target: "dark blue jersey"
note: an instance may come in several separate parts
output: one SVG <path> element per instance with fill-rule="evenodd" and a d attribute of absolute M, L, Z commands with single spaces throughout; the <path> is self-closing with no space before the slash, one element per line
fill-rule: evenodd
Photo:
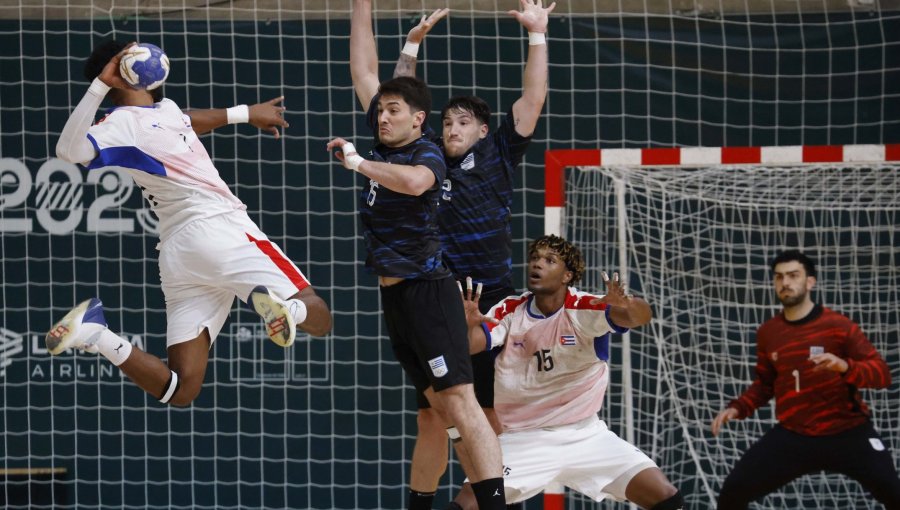
<path fill-rule="evenodd" d="M 443 261 L 437 222 L 437 204 L 440 194 L 440 183 L 444 180 L 446 172 L 443 154 L 438 146 L 426 137 L 422 137 L 402 147 L 391 148 L 377 142 L 377 129 L 372 129 L 376 134 L 376 147 L 367 155 L 369 160 L 409 166 L 424 165 L 435 174 L 435 185 L 418 197 L 393 191 L 370 179 L 366 180 L 360 196 L 359 209 L 367 251 L 366 267 L 380 276 L 426 279 L 446 278 L 450 273 Z M 371 107 L 377 107 L 377 95 Z"/>
<path fill-rule="evenodd" d="M 460 158 L 446 158 L 447 175 L 443 182 L 438 216 L 445 262 L 456 277 L 471 276 L 474 281 L 483 283 L 487 288 L 512 287 L 511 264 L 512 243 L 510 226 L 514 171 L 521 162 L 532 137 L 522 137 L 515 131 L 513 115 L 510 108 L 497 130 L 478 142 Z"/>

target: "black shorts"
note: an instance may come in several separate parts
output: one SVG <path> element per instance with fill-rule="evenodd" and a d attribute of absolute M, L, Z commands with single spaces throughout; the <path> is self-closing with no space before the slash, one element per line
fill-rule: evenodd
<path fill-rule="evenodd" d="M 471 356 L 471 361 L 474 379 L 474 392 L 481 408 L 494 408 L 494 353 L 490 351 L 484 351 Z M 484 291 L 479 301 L 479 309 L 484 315 L 495 305 L 507 297 L 518 295 L 514 288 L 502 287 Z M 426 409 L 432 407 L 423 392 L 417 389 L 416 393 L 417 409 Z"/>
<path fill-rule="evenodd" d="M 382 305 L 386 324 L 395 356 L 418 391 L 422 392 L 429 387 L 439 391 L 458 385 L 472 383 L 472 370 L 469 353 L 468 333 L 463 306 L 456 283 L 451 277 L 435 280 L 406 280 L 394 285 L 381 288 Z"/>

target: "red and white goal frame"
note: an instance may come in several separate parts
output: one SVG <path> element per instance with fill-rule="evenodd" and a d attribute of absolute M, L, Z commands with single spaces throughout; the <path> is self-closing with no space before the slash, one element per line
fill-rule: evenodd
<path fill-rule="evenodd" d="M 692 168 L 708 166 L 738 166 L 743 165 L 766 166 L 800 166 L 821 164 L 836 165 L 842 164 L 857 165 L 890 162 L 900 162 L 900 144 L 880 145 L 832 145 L 824 146 L 708 147 L 624 149 L 561 149 L 545 151 L 545 175 L 544 234 L 563 235 L 566 199 L 566 169 L 572 167 L 677 167 Z M 556 485 L 544 491 L 544 510 L 562 510 L 566 507 L 564 486 Z M 633 442 L 633 432 L 630 428 L 632 418 L 626 415 L 626 439 Z M 624 371 L 623 380 L 630 379 L 628 362 L 624 361 L 622 367 Z M 630 342 L 623 337 L 623 343 L 626 347 Z M 630 403 L 626 402 L 625 407 L 631 409 Z M 630 356 L 622 356 L 627 361 Z"/>
<path fill-rule="evenodd" d="M 565 169 L 569 167 L 602 166 L 647 167 L 659 166 L 672 167 L 696 167 L 722 165 L 770 165 L 857 164 L 887 162 L 900 162 L 900 144 L 881 145 L 776 146 L 764 147 L 735 147 L 713 148 L 705 147 L 625 149 L 566 149 L 545 151 L 545 234 L 561 235 L 565 196 Z"/>

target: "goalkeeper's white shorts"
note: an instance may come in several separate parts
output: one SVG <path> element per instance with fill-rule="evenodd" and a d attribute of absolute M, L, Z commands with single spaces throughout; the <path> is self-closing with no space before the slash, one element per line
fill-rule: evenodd
<path fill-rule="evenodd" d="M 272 244 L 243 210 L 236 211 L 192 222 L 160 244 L 159 262 L 161 287 L 166 299 L 167 325 L 167 347 L 196 338 L 207 327 L 211 341 L 215 341 L 229 315 L 235 296 L 244 302 L 256 286 L 263 285 L 281 299 L 288 299 L 310 284 L 299 269 L 288 259 L 277 245 Z"/>
<path fill-rule="evenodd" d="M 595 415 L 575 424 L 539 429 L 504 433 L 499 436 L 504 467 L 504 480 L 507 503 L 514 503 L 523 501 L 543 491 L 547 486 L 564 485 L 596 501 L 611 497 L 621 501 L 625 500 L 625 489 L 634 476 L 645 469 L 657 467 L 653 461 L 636 447 L 625 441 L 608 429 L 605 423 Z"/>

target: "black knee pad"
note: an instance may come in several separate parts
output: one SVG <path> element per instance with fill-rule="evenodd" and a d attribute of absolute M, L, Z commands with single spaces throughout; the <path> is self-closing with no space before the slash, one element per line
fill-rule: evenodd
<path fill-rule="evenodd" d="M 684 500 L 679 490 L 678 492 L 669 498 L 660 502 L 653 506 L 650 510 L 682 510 L 684 506 Z"/>

